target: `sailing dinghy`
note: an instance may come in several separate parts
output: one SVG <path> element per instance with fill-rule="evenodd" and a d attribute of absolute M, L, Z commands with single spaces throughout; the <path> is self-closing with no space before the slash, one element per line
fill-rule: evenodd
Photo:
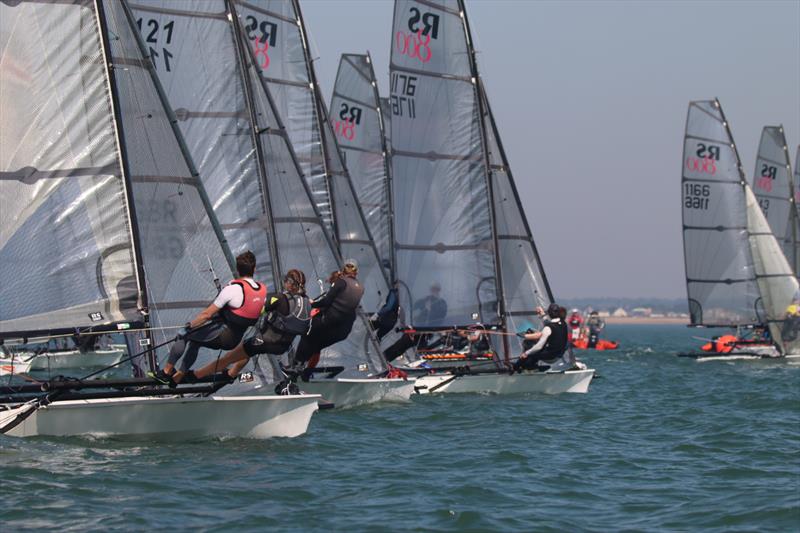
<path fill-rule="evenodd" d="M 285 272 L 294 267 L 304 271 L 310 280 L 325 278 L 341 265 L 341 256 L 325 226 L 309 184 L 304 180 L 303 167 L 290 142 L 290 136 L 263 72 L 281 71 L 282 31 L 271 49 L 272 38 L 257 29 L 270 27 L 277 18 L 257 2 L 239 2 L 223 0 L 185 2 L 181 6 L 166 0 L 139 0 L 133 7 L 144 38 L 151 34 L 154 48 L 170 60 L 155 66 L 193 159 L 199 162 L 199 172 L 226 239 L 240 249 L 249 247 L 258 257 L 257 279 L 266 280 L 269 288 L 280 289 Z M 414 384 L 402 380 L 380 378 L 386 367 L 364 316 L 359 316 L 349 338 L 323 351 L 321 359 L 326 367 L 316 371 L 314 378 L 299 384 L 306 393 L 320 394 L 338 407 L 410 396 Z M 269 362 L 245 373 L 257 382 L 260 389 L 271 393 L 285 377 L 276 357 L 263 356 Z M 265 59 L 263 47 L 267 47 L 273 61 Z M 315 290 L 317 283 L 309 282 L 309 292 Z M 307 84 L 301 94 L 310 95 Z M 331 368 L 341 369 L 338 373 L 325 370 Z M 276 8 L 291 9 L 289 4 Z"/>
<path fill-rule="evenodd" d="M 793 182 L 789 152 L 782 126 L 764 126 L 759 144 L 752 189 L 775 237 L 782 243 L 785 256 L 797 276 L 800 271 L 800 214 L 795 198 L 797 194 L 796 186 Z"/>
<path fill-rule="evenodd" d="M 689 103 L 684 145 L 682 183 L 683 231 L 687 288 L 691 327 L 730 328 L 736 332 L 711 339 L 701 351 L 682 354 L 699 360 L 720 359 L 752 359 L 800 355 L 800 323 L 790 312 L 800 298 L 798 282 L 753 193 L 747 182 L 729 126 L 718 100 Z"/>
<path fill-rule="evenodd" d="M 0 217 L 0 339 L 25 343 L 28 339 L 127 331 L 129 346 L 137 337 L 140 353 L 129 349 L 129 357 L 155 368 L 153 354 L 171 340 L 154 343 L 158 336 L 165 337 L 207 305 L 214 272 L 230 273 L 229 255 L 216 222 L 153 70 L 126 2 L 117 0 L 71 2 L 0 2 L 0 109 Z M 15 436 L 57 435 L 188 436 L 226 435 L 259 438 L 304 434 L 317 407 L 318 396 L 243 396 L 228 399 L 214 394 L 228 383 L 212 380 L 171 390 L 146 379 L 112 380 L 91 378 L 98 372 L 79 378 L 71 377 L 21 384 L 10 379 L 0 390 L 0 432 Z M 40 39 L 42 33 L 58 37 L 58 41 Z"/>
<path fill-rule="evenodd" d="M 492 340 L 493 361 L 420 376 L 416 382 L 419 393 L 444 392 L 544 393 L 587 392 L 594 370 L 573 368 L 571 364 L 545 372 L 528 371 L 510 377 L 507 370 L 512 358 L 523 351 L 516 333 L 541 324 L 534 311 L 554 301 L 522 207 L 479 71 L 463 1 L 396 0 L 391 41 L 390 81 L 392 190 L 396 270 L 407 320 L 419 333 L 482 327 Z"/>

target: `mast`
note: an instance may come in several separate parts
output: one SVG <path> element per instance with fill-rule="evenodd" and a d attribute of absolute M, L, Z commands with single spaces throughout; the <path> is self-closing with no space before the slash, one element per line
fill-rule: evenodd
<path fill-rule="evenodd" d="M 384 188 L 386 200 L 387 214 L 387 220 L 389 239 L 390 261 L 390 290 L 396 278 L 396 264 L 394 224 L 394 205 L 392 193 L 391 149 L 387 142 L 386 129 L 381 102 L 370 52 L 367 52 L 366 56 L 370 71 L 371 81 L 375 99 L 380 131 L 380 139 L 383 152 L 384 169 L 385 175 Z"/>
<path fill-rule="evenodd" d="M 305 65 L 311 86 L 312 94 L 314 101 L 314 111 L 319 130 L 321 149 L 323 155 L 322 159 L 326 192 L 330 208 L 331 215 L 331 233 L 337 247 L 339 246 L 339 233 L 337 223 L 337 218 L 332 189 L 332 185 L 329 156 L 330 156 L 326 148 L 327 144 L 325 141 L 326 137 L 323 125 L 323 121 L 327 121 L 327 114 L 322 113 L 320 106 L 319 87 L 313 66 L 310 59 L 310 48 L 300 6 L 298 0 L 291 0 L 294 10 L 303 48 Z"/>
<path fill-rule="evenodd" d="M 255 151 L 257 172 L 259 176 L 263 202 L 263 206 L 267 222 L 268 239 L 271 257 L 270 263 L 276 290 L 279 290 L 282 270 L 277 245 L 271 197 L 266 172 L 265 158 L 260 140 L 251 85 L 248 74 L 248 69 L 244 52 L 245 48 L 239 28 L 238 17 L 234 4 L 231 0 L 225 0 L 225 4 L 228 10 L 228 17 L 234 37 L 235 47 L 241 73 L 241 79 L 248 113 L 250 120 L 250 131 Z"/>
<path fill-rule="evenodd" d="M 134 18 L 127 3 L 123 0 L 122 7 L 126 19 L 132 30 L 138 47 L 142 55 L 146 58 L 145 67 L 153 83 L 160 101 L 164 109 L 184 160 L 192 177 L 196 182 L 196 188 L 211 225 L 220 245 L 231 272 L 235 272 L 235 262 L 228 245 L 227 240 L 220 226 L 211 204 L 199 173 L 194 163 L 179 127 L 177 119 L 165 93 L 153 65 L 153 61 L 138 29 Z M 215 277 L 215 284 L 219 287 L 219 281 L 211 270 Z"/>
<path fill-rule="evenodd" d="M 507 330 L 507 321 L 499 251 L 499 244 L 497 236 L 497 225 L 495 209 L 493 178 L 493 173 L 488 160 L 488 147 L 486 139 L 486 130 L 485 113 L 482 95 L 482 88 L 479 83 L 479 75 L 477 67 L 476 52 L 473 44 L 468 20 L 463 0 L 458 0 L 459 11 L 463 22 L 463 26 L 469 54 L 470 68 L 472 75 L 472 82 L 477 99 L 478 117 L 480 124 L 479 132 L 481 140 L 482 152 L 489 199 L 489 206 L 497 289 L 496 293 L 498 297 L 498 312 L 500 316 L 503 331 Z M 507 336 L 503 336 L 504 356 L 507 363 L 510 359 L 510 348 Z"/>
<path fill-rule="evenodd" d="M 120 118 L 119 105 L 119 96 L 115 79 L 114 66 L 111 62 L 111 53 L 107 39 L 108 31 L 105 12 L 102 0 L 95 0 L 95 3 L 105 70 L 107 75 L 108 86 L 111 93 L 111 100 L 114 118 L 114 129 L 117 140 L 123 177 L 125 197 L 131 228 L 132 244 L 136 265 L 136 275 L 142 314 L 144 319 L 146 341 L 149 346 L 153 344 L 152 334 L 150 329 L 146 279 L 140 241 L 139 229 L 133 197 L 128 160 L 127 148 L 124 142 L 123 124 Z M 147 356 L 147 363 L 151 370 L 156 370 L 158 366 L 157 357 L 154 351 L 150 351 Z M 127 4 L 124 8 L 127 15 Z M 150 57 L 145 53 L 143 57 Z"/>

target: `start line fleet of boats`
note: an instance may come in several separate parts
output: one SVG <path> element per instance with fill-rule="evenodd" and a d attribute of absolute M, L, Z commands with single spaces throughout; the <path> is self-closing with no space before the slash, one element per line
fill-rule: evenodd
<path fill-rule="evenodd" d="M 554 303 L 478 68 L 463 0 L 395 0 L 388 98 L 380 97 L 370 54 L 344 54 L 341 59 L 329 111 L 316 78 L 298 0 L 85 0 L 72 3 L 0 2 L 0 121 L 0 199 L 3 205 L 0 232 L 0 376 L 0 432 L 16 436 L 85 434 L 183 437 L 229 435 L 260 438 L 303 435 L 317 409 L 408 399 L 412 393 L 586 393 L 595 372 L 572 357 L 543 370 L 508 373 L 525 343 L 520 334 L 543 326 L 536 310 Z M 758 329 L 768 335 L 756 341 L 735 336 L 716 339 L 710 351 L 742 356 L 784 356 L 798 352 L 791 305 L 797 313 L 797 207 L 790 176 L 788 197 L 781 187 L 789 166 L 763 171 L 754 196 L 747 184 L 718 101 L 691 103 L 684 156 L 684 238 L 692 325 Z M 252 250 L 259 259 L 255 277 L 276 289 L 289 268 L 298 268 L 320 282 L 342 266 L 342 257 L 356 258 L 365 294 L 350 336 L 322 352 L 319 366 L 304 374 L 300 395 L 285 387 L 284 367 L 292 355 L 256 357 L 235 382 L 217 375 L 170 388 L 143 376 L 159 368 L 178 328 L 204 308 L 233 269 L 232 251 Z M 618 343 L 598 338 L 603 325 L 591 315 L 585 327 L 570 318 L 574 348 L 615 349 Z M 368 319 L 395 293 L 404 312 L 396 329 L 379 338 Z M 780 163 L 787 150 L 779 127 L 763 138 L 758 164 Z M 203 349 L 196 365 L 210 362 L 221 354 Z M 58 46 L 35 37 L 43 31 L 58 37 Z"/>
<path fill-rule="evenodd" d="M 396 1 L 392 37 L 390 97 L 381 101 L 369 56 L 344 56 L 329 115 L 309 55 L 308 37 L 298 1 L 271 0 L 85 0 L 72 3 L 0 2 L 1 79 L 0 198 L 3 204 L 0 234 L 0 336 L 4 343 L 6 381 L 0 392 L 0 431 L 10 435 L 233 435 L 259 438 L 302 435 L 319 405 L 338 406 L 407 398 L 414 392 L 586 392 L 595 372 L 572 360 L 568 365 L 510 375 L 508 369 L 524 342 L 515 333 L 542 326 L 535 310 L 553 301 L 479 72 L 463 2 Z M 259 260 L 255 277 L 276 288 L 288 269 L 297 268 L 318 281 L 341 267 L 343 257 L 355 257 L 366 296 L 349 338 L 324 350 L 311 378 L 299 384 L 304 394 L 275 395 L 275 385 L 284 379 L 279 358 L 262 356 L 233 383 L 218 375 L 170 388 L 143 376 L 159 367 L 178 328 L 204 308 L 233 269 L 232 250 L 252 249 Z M 401 358 L 411 379 L 389 366 L 383 351 L 407 334 L 435 338 L 478 327 L 487 346 L 454 365 L 429 366 L 412 348 Z M 407 328 L 378 339 L 367 318 L 379 309 L 392 287 L 398 287 Z M 115 345 L 109 354 L 96 347 L 40 348 L 47 343 L 102 334 Z M 443 312 L 431 312 L 429 289 L 442 292 Z M 43 31 L 58 38 L 57 47 L 36 37 Z M 197 366 L 220 355 L 204 349 Z M 45 361 L 35 372 L 34 358 Z"/>

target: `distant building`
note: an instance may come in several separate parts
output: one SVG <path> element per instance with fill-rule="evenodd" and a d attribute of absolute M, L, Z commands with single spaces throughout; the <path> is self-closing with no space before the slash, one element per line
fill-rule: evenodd
<path fill-rule="evenodd" d="M 621 307 L 617 309 L 611 314 L 611 316 L 616 317 L 627 317 L 628 313 Z"/>
<path fill-rule="evenodd" d="M 611 316 L 609 312 L 605 310 L 598 312 L 598 316 L 602 318 L 607 318 L 610 316 Z"/>
<path fill-rule="evenodd" d="M 648 317 L 652 315 L 652 308 L 644 307 L 638 307 L 631 310 L 631 316 Z"/>

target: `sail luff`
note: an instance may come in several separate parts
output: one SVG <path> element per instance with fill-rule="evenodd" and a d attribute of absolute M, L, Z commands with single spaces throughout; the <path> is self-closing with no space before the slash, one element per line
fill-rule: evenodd
<path fill-rule="evenodd" d="M 396 268 L 394 224 L 394 215 L 392 191 L 391 150 L 387 138 L 387 130 L 377 82 L 370 53 L 368 51 L 366 55 L 368 60 L 369 70 L 374 93 L 376 108 L 379 122 L 381 146 L 383 151 L 383 156 L 385 177 L 384 184 L 384 192 L 386 199 L 386 204 L 387 214 L 386 219 L 389 242 L 390 264 L 390 274 L 389 279 L 392 284 L 396 278 Z"/>
<path fill-rule="evenodd" d="M 127 0 L 121 0 L 123 11 L 133 33 L 139 49 L 145 60 L 145 67 L 149 74 L 161 104 L 167 116 L 171 128 L 180 149 L 181 155 L 190 172 L 191 176 L 197 180 L 196 190 L 199 196 L 214 233 L 218 240 L 231 273 L 235 271 L 235 262 L 226 238 L 221 228 L 204 186 L 181 131 L 175 114 L 171 106 L 155 69 L 154 64 L 141 35 L 129 6 Z M 215 272 L 215 284 L 218 279 Z"/>
<path fill-rule="evenodd" d="M 326 150 L 325 134 L 322 121 L 327 121 L 327 114 L 321 112 L 320 105 L 319 86 L 311 60 L 307 32 L 298 0 L 292 0 L 292 4 L 296 18 L 301 40 L 306 71 L 311 87 L 313 101 L 313 108 L 316 122 L 319 126 L 319 140 L 321 144 L 324 186 L 329 213 L 323 215 L 323 219 L 330 227 L 331 235 L 338 244 L 339 234 L 337 226 L 337 217 L 331 185 L 330 157 Z"/>
<path fill-rule="evenodd" d="M 267 180 L 265 158 L 263 148 L 258 138 L 256 113 L 255 109 L 245 53 L 252 54 L 252 51 L 244 52 L 250 48 L 244 46 L 239 24 L 238 15 L 234 3 L 230 0 L 225 0 L 225 5 L 227 9 L 229 22 L 233 35 L 238 63 L 241 76 L 241 81 L 248 113 L 250 118 L 250 132 L 255 152 L 256 168 L 260 182 L 260 188 L 267 225 L 266 230 L 268 234 L 267 240 L 270 251 L 270 265 L 275 286 L 274 290 L 278 291 L 283 274 L 275 236 L 275 227 L 270 189 Z M 263 80 L 259 75 L 259 79 L 262 84 Z M 251 55 L 250 60 L 254 61 Z"/>

